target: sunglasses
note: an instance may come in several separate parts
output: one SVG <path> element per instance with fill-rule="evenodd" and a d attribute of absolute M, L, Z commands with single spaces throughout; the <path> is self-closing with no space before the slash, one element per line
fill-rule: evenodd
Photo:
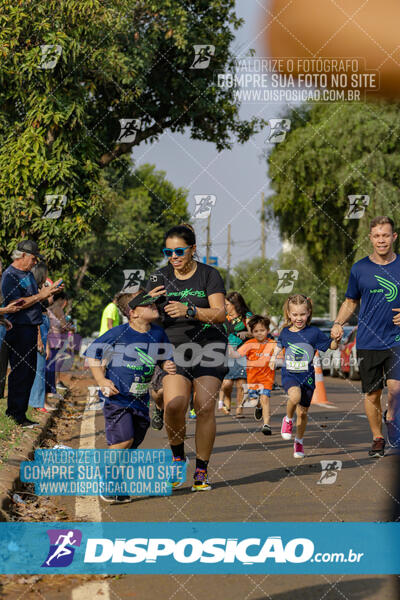
<path fill-rule="evenodd" d="M 163 253 L 166 258 L 171 258 L 174 254 L 178 257 L 182 257 L 184 254 L 186 249 L 190 248 L 192 246 L 187 246 L 185 247 L 178 247 L 173 249 L 167 248 L 163 248 Z"/>

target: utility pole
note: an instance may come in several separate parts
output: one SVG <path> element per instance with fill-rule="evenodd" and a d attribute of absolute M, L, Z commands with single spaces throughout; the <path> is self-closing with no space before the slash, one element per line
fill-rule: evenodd
<path fill-rule="evenodd" d="M 206 228 L 207 233 L 206 252 L 206 264 L 209 264 L 210 252 L 211 247 L 210 228 L 211 212 L 208 216 L 207 223 L 207 230 Z"/>
<path fill-rule="evenodd" d="M 337 315 L 337 287 L 335 286 L 330 286 L 329 291 L 329 304 L 330 320 L 334 321 L 336 319 Z"/>
<path fill-rule="evenodd" d="M 261 197 L 261 256 L 264 261 L 266 259 L 265 248 L 265 242 L 266 244 L 265 235 L 265 209 L 264 192 L 262 192 Z"/>
<path fill-rule="evenodd" d="M 230 279 L 231 259 L 231 225 L 229 222 L 228 227 L 228 231 L 227 252 L 227 268 L 226 285 L 227 291 L 229 290 L 230 286 Z"/>

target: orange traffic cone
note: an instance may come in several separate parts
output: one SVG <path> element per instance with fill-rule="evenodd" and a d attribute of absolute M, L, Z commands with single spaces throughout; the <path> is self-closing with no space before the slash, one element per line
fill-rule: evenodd
<path fill-rule="evenodd" d="M 314 366 L 315 370 L 315 381 L 316 387 L 312 399 L 311 404 L 324 405 L 331 405 L 327 398 L 326 389 L 325 389 L 323 373 L 321 365 L 321 361 L 317 350 L 316 355 L 317 359 Z"/>

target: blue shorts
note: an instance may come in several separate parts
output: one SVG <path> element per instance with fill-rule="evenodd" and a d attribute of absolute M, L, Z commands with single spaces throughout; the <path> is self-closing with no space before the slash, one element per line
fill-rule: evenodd
<path fill-rule="evenodd" d="M 149 417 L 141 415 L 133 408 L 129 406 L 122 406 L 116 403 L 106 401 L 103 408 L 103 412 L 105 420 L 105 429 L 107 444 L 112 445 L 121 443 L 133 438 L 133 442 L 131 448 L 137 448 L 142 442 L 145 436 L 150 423 Z"/>
<path fill-rule="evenodd" d="M 269 399 L 271 396 L 271 390 L 267 389 L 257 389 L 249 388 L 248 391 L 248 396 L 250 399 L 254 399 L 258 398 L 262 395 L 266 395 Z"/>
<path fill-rule="evenodd" d="M 225 375 L 225 379 L 233 380 L 242 379 L 247 379 L 246 363 L 247 363 L 246 357 L 242 357 L 238 359 L 228 359 L 228 365 L 229 369 L 228 373 Z"/>
<path fill-rule="evenodd" d="M 302 384 L 295 378 L 285 377 L 282 382 L 284 388 L 286 393 L 288 392 L 289 388 L 294 387 L 299 387 L 301 391 L 301 399 L 299 404 L 304 407 L 309 407 L 315 390 L 315 380 L 313 385 L 309 385 L 302 383 Z"/>

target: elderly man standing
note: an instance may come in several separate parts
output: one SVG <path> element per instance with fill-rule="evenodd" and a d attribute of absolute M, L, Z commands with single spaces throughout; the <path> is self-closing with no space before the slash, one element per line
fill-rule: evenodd
<path fill-rule="evenodd" d="M 2 285 L 2 293 L 5 304 L 13 300 L 19 299 L 22 307 L 19 312 L 7 315 L 13 326 L 7 333 L 4 342 L 8 347 L 11 370 L 8 380 L 8 404 L 6 414 L 15 420 L 15 422 L 25 428 L 30 428 L 38 424 L 26 418 L 31 388 L 35 379 L 38 332 L 38 327 L 42 322 L 42 311 L 39 303 L 47 298 L 60 288 L 61 280 L 49 287 L 45 287 L 39 292 L 31 270 L 39 258 L 43 259 L 35 242 L 28 240 L 22 240 L 12 254 L 13 263 L 3 272 Z"/>

